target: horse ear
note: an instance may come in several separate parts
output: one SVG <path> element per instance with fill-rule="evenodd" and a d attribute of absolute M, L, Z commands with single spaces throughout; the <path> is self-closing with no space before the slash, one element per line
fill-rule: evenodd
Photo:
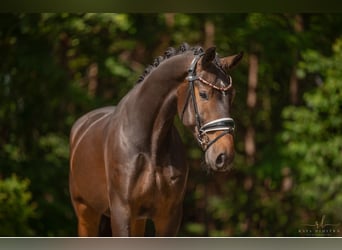
<path fill-rule="evenodd" d="M 216 47 L 211 47 L 206 50 L 202 60 L 202 64 L 204 67 L 208 65 L 215 59 L 216 55 Z"/>
<path fill-rule="evenodd" d="M 242 58 L 244 53 L 242 52 L 238 53 L 238 54 L 226 57 L 220 59 L 222 64 L 226 70 L 230 70 L 231 69 L 239 63 Z"/>

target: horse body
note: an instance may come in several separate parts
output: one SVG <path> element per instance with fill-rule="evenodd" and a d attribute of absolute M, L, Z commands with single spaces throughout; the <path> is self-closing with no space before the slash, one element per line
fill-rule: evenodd
<path fill-rule="evenodd" d="M 150 218 L 154 223 L 156 236 L 175 236 L 178 231 L 182 215 L 182 206 L 188 174 L 184 148 L 179 135 L 173 124 L 174 115 L 185 116 L 183 123 L 193 131 L 194 135 L 198 136 L 199 129 L 195 122 L 194 107 L 188 104 L 188 66 L 195 58 L 192 50 L 173 56 L 162 62 L 154 69 L 121 100 L 116 107 L 105 107 L 90 112 L 78 119 L 71 130 L 70 141 L 70 176 L 69 181 L 71 197 L 78 219 L 78 236 L 99 236 L 101 226 L 101 218 L 109 217 L 112 236 L 144 236 L 146 219 Z M 224 170 L 230 163 L 233 155 L 231 151 L 232 135 L 227 133 L 218 135 L 215 129 L 205 137 L 216 143 L 205 154 L 209 164 L 213 163 L 215 170 L 220 168 Z M 220 116 L 228 117 L 227 109 L 221 105 L 227 105 L 228 101 L 220 102 L 216 108 L 220 113 L 206 111 L 216 106 L 200 106 L 203 123 L 214 119 L 209 125 L 220 126 L 220 130 L 227 129 L 226 120 L 216 119 Z M 205 87 L 211 91 L 211 87 L 201 85 L 201 89 L 193 91 L 193 101 Z M 219 100 L 223 99 L 219 93 L 207 92 Z M 207 60 L 211 61 L 214 54 L 210 52 L 210 57 L 205 55 L 202 61 Z"/>
<path fill-rule="evenodd" d="M 74 203 L 78 217 L 83 217 L 88 223 L 80 223 L 79 233 L 85 236 L 96 235 L 100 217 L 103 213 L 111 218 L 112 231 L 113 235 L 121 236 L 136 235 L 133 231 L 135 220 L 150 218 L 154 221 L 157 235 L 172 235 L 178 231 L 181 215 L 181 208 L 188 171 L 184 155 L 184 149 L 177 131 L 173 124 L 173 118 L 176 112 L 176 95 L 173 89 L 178 86 L 176 81 L 164 82 L 154 78 L 153 72 L 146 82 L 136 85 L 116 107 L 107 107 L 90 112 L 79 119 L 72 128 L 71 135 L 71 165 L 70 182 Z M 121 225 L 129 225 L 123 229 Z M 158 96 L 154 93 L 159 89 Z M 134 105 L 127 105 L 127 103 L 134 103 Z M 171 74 L 176 74 L 172 70 Z M 89 224 L 89 220 L 94 222 Z"/>

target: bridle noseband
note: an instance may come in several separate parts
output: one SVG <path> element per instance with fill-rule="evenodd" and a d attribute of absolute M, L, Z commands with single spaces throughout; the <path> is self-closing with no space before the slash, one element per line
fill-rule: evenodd
<path fill-rule="evenodd" d="M 189 101 L 191 95 L 192 103 L 194 108 L 196 124 L 196 128 L 198 133 L 197 139 L 204 152 L 212 145 L 222 137 L 227 134 L 233 134 L 235 127 L 235 123 L 233 119 L 229 117 L 225 117 L 214 120 L 202 125 L 195 94 L 194 85 L 195 81 L 198 80 L 203 83 L 217 90 L 222 92 L 223 96 L 226 94 L 224 93 L 232 87 L 232 80 L 229 75 L 229 82 L 228 86 L 219 87 L 207 81 L 201 77 L 196 75 L 196 66 L 199 60 L 205 53 L 201 53 L 195 56 L 188 70 L 188 74 L 187 79 L 189 83 L 189 90 L 187 98 L 182 111 L 181 120 L 183 120 L 184 113 Z M 207 133 L 216 131 L 223 131 L 216 138 L 210 141 Z"/>

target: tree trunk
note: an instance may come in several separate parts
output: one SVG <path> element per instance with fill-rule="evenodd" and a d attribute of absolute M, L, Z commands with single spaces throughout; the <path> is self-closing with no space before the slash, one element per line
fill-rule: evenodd
<path fill-rule="evenodd" d="M 257 99 L 257 94 L 256 89 L 257 91 L 258 77 L 258 69 L 259 63 L 257 54 L 251 53 L 249 56 L 249 65 L 248 82 L 248 86 L 247 101 L 246 99 L 248 109 L 250 112 L 251 121 L 247 128 L 245 136 L 245 150 L 247 158 L 247 162 L 252 165 L 255 161 L 256 152 L 255 133 L 255 129 L 253 123 L 254 112 L 256 107 Z"/>
<path fill-rule="evenodd" d="M 98 85 L 98 67 L 97 63 L 93 63 L 89 66 L 87 74 L 88 82 L 88 92 L 90 96 L 95 96 L 96 94 L 97 89 Z"/>
<path fill-rule="evenodd" d="M 289 86 L 290 98 L 290 102 L 293 106 L 294 105 L 298 104 L 298 79 L 296 73 L 297 64 L 298 58 L 298 54 L 299 52 L 297 47 L 295 50 L 295 61 L 296 61 L 293 67 L 291 74 Z M 295 33 L 297 34 L 303 32 L 303 19 L 301 15 L 300 14 L 296 14 L 294 18 L 294 22 L 293 27 Z"/>
<path fill-rule="evenodd" d="M 296 66 L 294 66 L 291 73 L 289 90 L 290 92 L 290 102 L 292 105 L 296 105 L 298 102 L 298 79 L 296 73 Z"/>
<path fill-rule="evenodd" d="M 212 21 L 208 20 L 206 20 L 204 26 L 204 31 L 205 35 L 204 40 L 204 48 L 208 48 L 213 46 L 214 45 L 215 35 L 215 27 Z"/>

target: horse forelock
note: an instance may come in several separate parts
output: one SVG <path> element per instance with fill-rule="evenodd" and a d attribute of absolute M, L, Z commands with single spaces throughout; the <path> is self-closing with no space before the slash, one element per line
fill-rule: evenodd
<path fill-rule="evenodd" d="M 156 68 L 164 61 L 176 55 L 179 55 L 185 53 L 189 51 L 193 51 L 194 55 L 200 54 L 204 51 L 202 47 L 198 46 L 192 47 L 187 44 L 188 43 L 183 43 L 178 49 L 172 48 L 174 47 L 170 47 L 163 53 L 165 54 L 154 59 L 153 63 L 146 67 L 143 73 L 138 79 L 136 83 L 138 84 L 142 82 L 145 78 L 152 70 Z"/>

